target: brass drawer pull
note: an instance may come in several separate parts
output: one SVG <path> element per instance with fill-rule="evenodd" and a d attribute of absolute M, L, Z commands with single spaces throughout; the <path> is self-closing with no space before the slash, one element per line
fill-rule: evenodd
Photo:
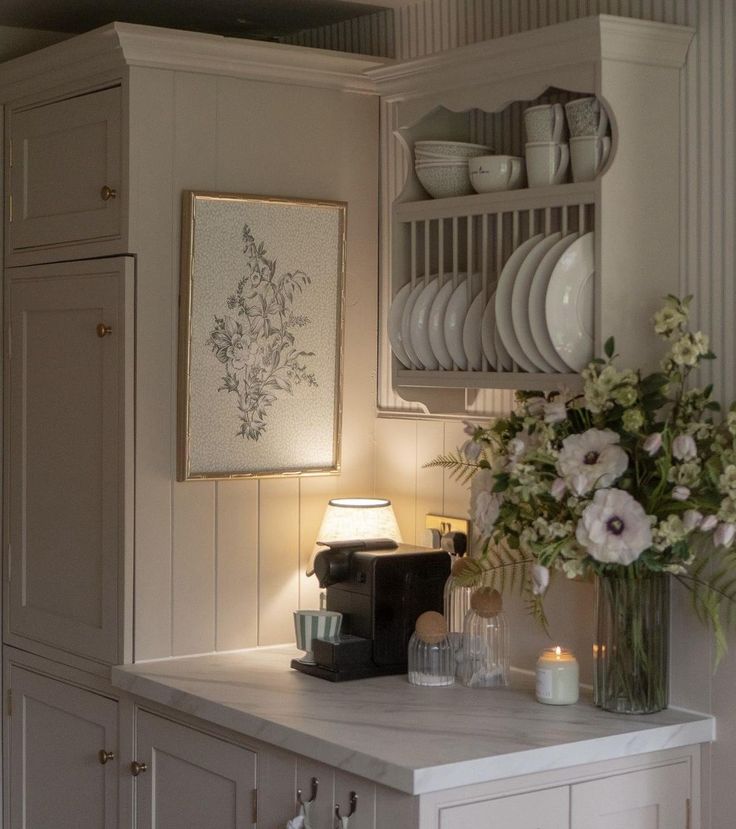
<path fill-rule="evenodd" d="M 108 186 L 109 185 L 104 185 L 101 189 L 100 193 L 102 200 L 106 201 L 117 198 L 117 190 Z"/>
<path fill-rule="evenodd" d="M 108 751 L 101 749 L 98 753 L 98 758 L 100 764 L 104 765 L 111 761 L 115 759 L 115 753 L 112 751 Z"/>
<path fill-rule="evenodd" d="M 133 761 L 131 764 L 131 774 L 136 777 L 143 773 L 147 771 L 147 765 L 145 762 L 141 762 Z"/>
<path fill-rule="evenodd" d="M 97 336 L 103 338 L 108 335 L 112 334 L 112 326 L 106 325 L 103 323 L 99 323 L 96 328 Z"/>

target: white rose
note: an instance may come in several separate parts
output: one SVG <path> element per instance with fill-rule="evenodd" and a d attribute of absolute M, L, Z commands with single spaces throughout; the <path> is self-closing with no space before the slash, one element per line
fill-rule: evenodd
<path fill-rule="evenodd" d="M 534 564 L 532 567 L 532 581 L 533 585 L 532 590 L 534 595 L 542 596 L 546 591 L 549 584 L 550 576 L 548 568 L 538 564 Z"/>
<path fill-rule="evenodd" d="M 627 492 L 613 488 L 614 489 L 600 489 L 596 492 L 592 503 L 585 508 L 576 529 L 576 539 L 594 559 L 606 563 L 628 565 L 635 561 L 652 543 L 652 534 L 649 520 L 642 506 Z"/>
<path fill-rule="evenodd" d="M 684 486 L 675 486 L 672 492 L 672 498 L 677 501 L 687 501 L 691 494 L 691 491 L 688 487 Z"/>

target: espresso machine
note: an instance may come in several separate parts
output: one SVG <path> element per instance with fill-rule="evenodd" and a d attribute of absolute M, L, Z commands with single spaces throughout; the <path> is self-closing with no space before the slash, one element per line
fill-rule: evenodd
<path fill-rule="evenodd" d="M 444 585 L 450 573 L 451 557 L 444 551 L 399 544 L 389 539 L 362 539 L 330 542 L 315 557 L 313 571 L 326 594 L 326 609 L 343 613 L 340 637 L 334 641 L 317 639 L 312 642 L 312 651 L 316 664 L 305 664 L 294 659 L 290 665 L 299 671 L 332 681 L 342 681 L 384 675 L 405 673 L 407 669 L 407 646 L 419 615 L 430 610 L 442 613 Z"/>

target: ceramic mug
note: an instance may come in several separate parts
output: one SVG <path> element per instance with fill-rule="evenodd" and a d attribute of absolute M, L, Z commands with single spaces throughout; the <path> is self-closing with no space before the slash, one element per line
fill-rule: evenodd
<path fill-rule="evenodd" d="M 564 112 L 561 103 L 537 105 L 526 109 L 523 113 L 527 138 L 529 143 L 548 142 L 561 143 L 565 122 Z"/>
<path fill-rule="evenodd" d="M 600 137 L 594 136 L 579 136 L 570 139 L 570 155 L 573 181 L 578 182 L 590 181 L 594 179 L 606 163 L 611 149 L 611 138 L 607 136 Z"/>
<path fill-rule="evenodd" d="M 553 142 L 533 142 L 526 145 L 526 166 L 529 187 L 543 186 L 565 182 L 569 161 L 569 148 L 567 144 L 561 144 Z"/>
<path fill-rule="evenodd" d="M 470 159 L 468 163 L 469 174 L 471 183 L 476 192 L 483 193 L 510 190 L 519 188 L 522 184 L 524 171 L 524 160 L 519 157 L 504 155 L 488 155 Z"/>
<path fill-rule="evenodd" d="M 603 137 L 608 129 L 608 117 L 604 108 L 595 95 L 583 98 L 575 99 L 564 105 L 571 137 L 595 136 Z"/>
<path fill-rule="evenodd" d="M 336 611 L 320 610 L 300 610 L 294 612 L 294 620 L 297 649 L 306 651 L 305 656 L 297 661 L 306 664 L 316 664 L 312 652 L 312 643 L 314 639 L 322 639 L 333 640 L 339 636 L 342 620 L 342 614 Z"/>

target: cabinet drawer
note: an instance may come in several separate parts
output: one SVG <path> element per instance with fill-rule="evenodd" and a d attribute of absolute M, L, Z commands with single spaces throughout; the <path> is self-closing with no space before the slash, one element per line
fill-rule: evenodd
<path fill-rule="evenodd" d="M 569 829 L 569 787 L 559 787 L 551 789 L 442 808 L 439 815 L 439 829 L 491 829 L 495 827 L 508 826 L 514 829 Z"/>
<path fill-rule="evenodd" d="M 75 247 L 75 259 L 80 248 L 93 242 L 120 238 L 124 201 L 121 146 L 121 90 L 119 86 L 51 103 L 10 111 L 8 129 L 10 140 L 8 181 L 11 201 L 7 229 L 9 264 L 28 264 L 30 252 L 48 248 Z M 55 258 L 72 258 L 56 251 Z M 106 249 L 100 253 L 125 252 Z"/>

